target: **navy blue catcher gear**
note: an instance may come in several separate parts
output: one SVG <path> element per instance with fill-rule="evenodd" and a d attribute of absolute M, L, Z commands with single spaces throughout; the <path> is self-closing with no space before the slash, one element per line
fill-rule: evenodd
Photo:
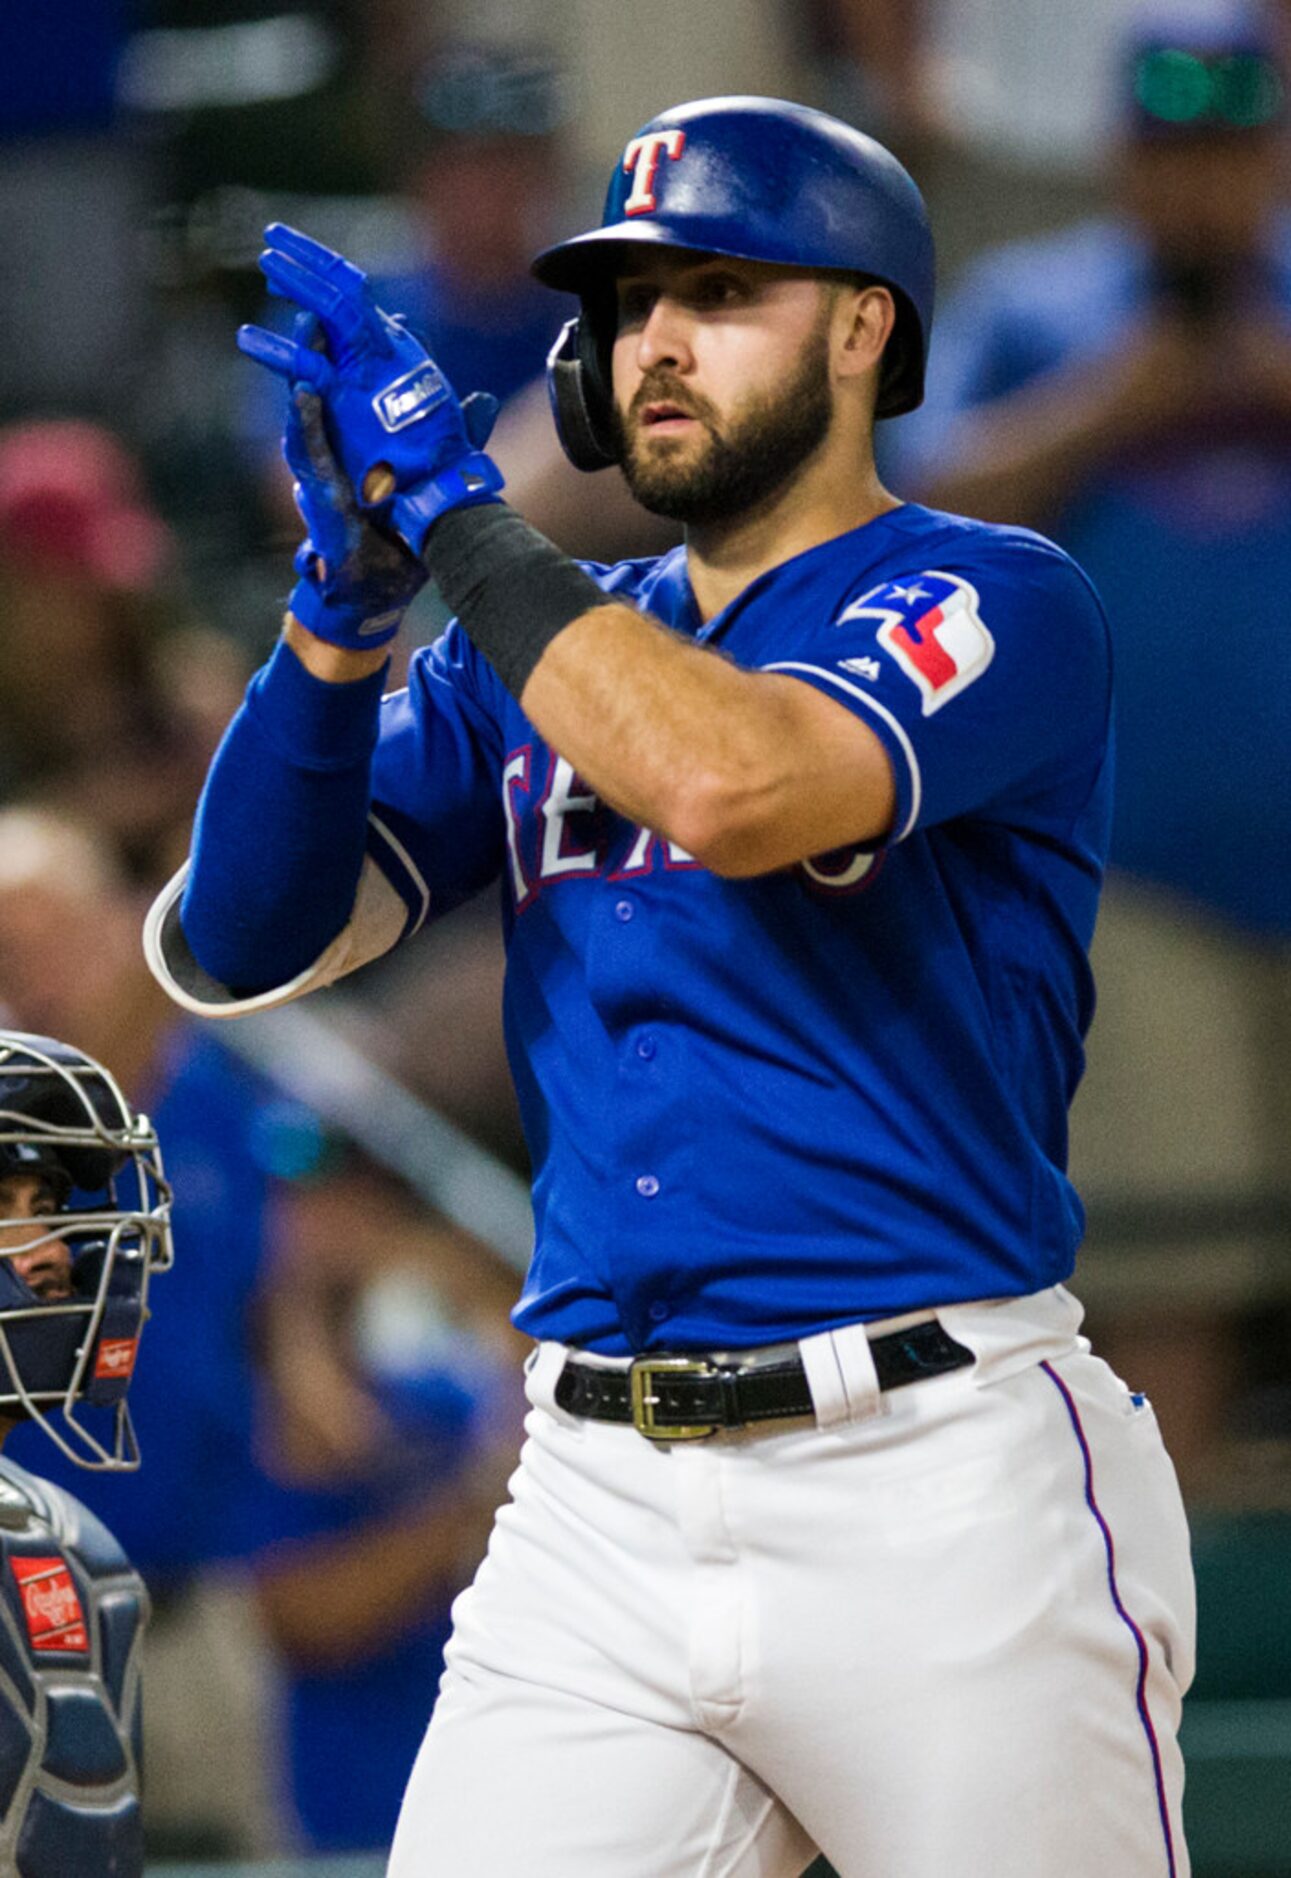
<path fill-rule="evenodd" d="M 580 296 L 583 313 L 565 327 L 549 358 L 548 382 L 557 429 L 566 452 L 580 469 L 601 469 L 619 460 L 613 425 L 609 367 L 615 320 L 614 280 L 630 247 L 662 246 L 805 269 L 864 276 L 890 288 L 896 305 L 896 325 L 885 356 L 876 409 L 877 417 L 897 416 L 920 404 L 934 300 L 934 253 L 925 205 L 914 181 L 893 155 L 873 139 L 825 113 L 781 100 L 738 96 L 689 102 L 659 115 L 630 140 L 610 182 L 601 226 L 542 252 L 532 266 L 538 280 Z"/>
<path fill-rule="evenodd" d="M 40 1425 L 65 1455 L 82 1466 L 101 1470 L 134 1468 L 140 1459 L 125 1399 L 144 1322 L 150 1274 L 171 1264 L 170 1194 L 155 1133 L 146 1117 L 134 1113 L 110 1072 L 81 1052 L 54 1039 L 0 1030 L 0 1404 L 0 1416 L 31 1419 Z M 65 1246 L 70 1264 L 68 1295 L 41 1295 L 20 1271 L 14 1259 Z M 4 1185 L 23 1175 L 36 1175 L 50 1183 L 56 1209 L 35 1216 L 15 1214 Z M 80 1417 L 83 1403 L 105 1411 L 98 1431 Z"/>
<path fill-rule="evenodd" d="M 0 1820 L 0 1870 L 17 1878 L 142 1878 L 145 1862 L 140 1800 L 142 1752 L 141 1708 L 142 1642 L 149 1604 L 143 1581 L 95 1515 L 63 1489 L 37 1478 L 5 1458 L 0 1460 Z"/>

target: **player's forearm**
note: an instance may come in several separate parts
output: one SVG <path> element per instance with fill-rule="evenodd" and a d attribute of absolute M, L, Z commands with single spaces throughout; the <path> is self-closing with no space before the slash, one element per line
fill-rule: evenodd
<path fill-rule="evenodd" d="M 607 597 L 594 581 L 505 504 L 445 514 L 429 533 L 423 551 L 425 563 L 461 626 L 546 739 L 615 809 L 686 846 L 676 812 L 689 774 L 696 772 L 705 741 L 689 735 L 688 691 L 669 696 L 668 681 L 685 649 L 678 638 Z M 539 683 L 539 669 L 553 670 L 556 676 Z"/>
<path fill-rule="evenodd" d="M 837 727 L 819 722 L 819 701 L 808 703 L 796 681 L 749 672 L 618 602 L 500 504 L 444 517 L 430 537 L 425 560 L 464 630 L 492 665 L 542 736 L 606 802 L 630 819 L 679 844 L 713 871 L 734 876 L 766 872 L 847 841 L 885 833 L 892 813 L 892 774 L 878 742 L 857 761 L 855 724 L 849 726 L 845 798 L 832 822 L 820 802 L 838 776 Z"/>
<path fill-rule="evenodd" d="M 362 865 L 366 834 L 370 762 L 376 740 L 381 688 L 380 674 L 370 673 L 352 690 L 316 684 L 282 647 L 253 682 L 212 763 L 195 825 L 192 863 L 180 913 L 185 935 L 196 960 L 217 981 L 246 996 L 286 983 L 315 960 L 348 919 Z"/>
<path fill-rule="evenodd" d="M 821 836 L 820 807 L 829 790 L 829 768 L 839 757 L 826 736 L 804 735 L 798 711 L 818 708 L 820 700 L 792 679 L 746 671 L 715 651 L 698 647 L 624 605 L 613 604 L 579 619 L 551 643 L 523 692 L 522 707 L 546 741 L 569 761 L 586 784 L 629 819 L 664 835 L 718 873 L 736 877 L 766 872 L 833 844 Z M 876 746 L 870 803 L 857 799 L 838 841 L 882 834 L 891 816 L 890 770 Z M 819 767 L 819 787 L 812 787 L 810 771 Z"/>
<path fill-rule="evenodd" d="M 576 620 L 549 645 L 521 695 L 524 711 L 546 741 L 567 759 L 590 788 L 630 820 L 657 831 L 703 859 L 717 827 L 731 820 L 737 798 L 756 789 L 770 730 L 750 676 L 715 652 L 696 647 L 626 605 L 611 602 Z"/>

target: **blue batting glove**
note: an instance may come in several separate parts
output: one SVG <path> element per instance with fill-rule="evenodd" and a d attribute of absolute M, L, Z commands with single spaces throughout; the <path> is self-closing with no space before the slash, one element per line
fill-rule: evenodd
<path fill-rule="evenodd" d="M 350 484 L 332 452 L 324 424 L 321 396 L 308 383 L 298 382 L 291 388 L 291 403 L 283 441 L 284 456 L 295 477 L 294 495 L 309 535 L 294 557 L 298 580 L 289 600 L 290 613 L 312 633 L 338 646 L 362 651 L 386 644 L 397 633 L 405 611 L 428 577 L 421 561 L 399 540 L 359 507 Z"/>
<path fill-rule="evenodd" d="M 327 354 L 252 325 L 242 327 L 237 337 L 242 352 L 290 381 L 309 384 L 323 399 L 328 429 L 336 455 L 365 508 L 389 504 L 385 519 L 417 554 L 434 519 L 451 508 L 495 499 L 504 484 L 501 474 L 482 449 L 498 407 L 480 393 L 462 405 L 420 341 L 401 320 L 385 313 L 372 299 L 366 275 L 333 251 L 280 223 L 266 229 L 267 246 L 260 263 L 272 290 L 314 315 L 326 341 Z"/>

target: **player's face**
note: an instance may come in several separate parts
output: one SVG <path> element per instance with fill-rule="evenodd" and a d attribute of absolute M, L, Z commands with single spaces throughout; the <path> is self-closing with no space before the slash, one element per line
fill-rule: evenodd
<path fill-rule="evenodd" d="M 618 280 L 618 325 L 613 354 L 615 408 L 625 477 L 636 499 L 653 512 L 697 526 L 726 521 L 754 512 L 776 494 L 824 442 L 832 419 L 828 340 L 834 293 L 821 279 L 751 262 L 673 253 L 650 258 Z"/>
<path fill-rule="evenodd" d="M 34 1231 L 20 1222 L 51 1217 L 61 1211 L 59 1196 L 51 1182 L 40 1174 L 14 1174 L 0 1180 L 0 1252 L 9 1252 L 9 1264 L 44 1302 L 62 1302 L 73 1296 L 70 1252 L 64 1240 L 51 1234 L 51 1228 L 46 1225 Z M 14 1247 L 28 1247 L 26 1251 L 12 1251 Z"/>

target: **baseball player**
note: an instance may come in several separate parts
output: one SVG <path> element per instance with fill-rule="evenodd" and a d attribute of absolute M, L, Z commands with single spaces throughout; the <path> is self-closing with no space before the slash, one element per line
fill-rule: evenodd
<path fill-rule="evenodd" d="M 264 273 L 301 310 L 294 340 L 244 329 L 242 348 L 291 384 L 287 447 L 309 529 L 282 642 L 252 686 L 208 777 L 191 865 L 156 902 L 145 937 L 154 968 L 181 1004 L 230 1015 L 300 995 L 388 949 L 501 874 L 508 948 L 505 1023 L 534 1166 L 535 1253 L 514 1320 L 535 1337 L 528 1442 L 476 1583 L 459 1601 L 438 1706 L 408 1788 L 389 1871 L 636 1878 L 795 1874 L 821 1849 L 845 1878 L 1177 1877 L 1186 1871 L 1176 1726 L 1191 1667 L 1191 1587 L 1183 1509 L 1151 1410 L 1090 1353 L 1067 1289 L 1083 1215 L 1065 1173 L 1066 1116 L 1093 1002 L 1087 960 L 1107 834 L 1109 663 L 1103 611 L 1080 570 L 1043 538 L 901 503 L 875 473 L 872 423 L 918 404 L 931 325 L 934 256 L 918 189 L 884 148 L 832 118 L 776 100 L 729 97 L 670 109 L 628 141 L 613 171 L 602 226 L 541 254 L 535 272 L 582 302 L 551 358 L 552 409 L 566 450 L 584 470 L 618 464 L 641 502 L 686 524 L 684 548 L 614 568 L 574 566 L 504 504 L 479 402 L 460 402 L 411 332 L 374 306 L 358 270 L 302 234 L 270 228 Z M 381 699 L 385 643 L 428 572 L 457 616 L 397 695 Z"/>
<path fill-rule="evenodd" d="M 144 1321 L 150 1274 L 170 1263 L 169 1195 L 155 1134 L 145 1118 L 133 1113 L 113 1078 L 95 1061 L 54 1039 L 0 1031 L 0 1442 L 21 1419 L 35 1421 L 66 1456 L 89 1468 L 120 1471 L 139 1464 L 125 1398 Z M 144 1871 L 140 1802 L 140 1643 L 149 1605 L 143 1584 L 106 1528 L 70 1494 L 6 1460 L 0 1466 L 0 1870 L 20 1878 L 63 1878 L 64 1874 L 135 1878 Z"/>

